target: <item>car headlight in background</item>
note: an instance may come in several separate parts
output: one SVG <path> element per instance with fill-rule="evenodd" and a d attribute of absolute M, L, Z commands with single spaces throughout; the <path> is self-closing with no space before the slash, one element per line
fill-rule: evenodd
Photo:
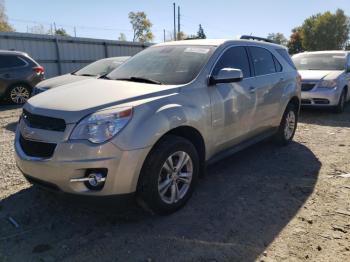
<path fill-rule="evenodd" d="M 99 111 L 90 115 L 89 115 L 81 120 L 74 129 L 70 137 L 71 140 L 87 140 L 93 143 L 102 143 L 112 138 L 120 132 L 128 123 L 132 117 L 133 111 L 131 107 L 120 107 L 111 109 Z"/>
<path fill-rule="evenodd" d="M 335 88 L 337 85 L 337 81 L 335 80 L 322 80 L 318 85 L 318 87 L 323 88 Z"/>
<path fill-rule="evenodd" d="M 48 90 L 50 88 L 42 87 L 34 87 L 32 92 L 32 96 L 33 96 Z"/>

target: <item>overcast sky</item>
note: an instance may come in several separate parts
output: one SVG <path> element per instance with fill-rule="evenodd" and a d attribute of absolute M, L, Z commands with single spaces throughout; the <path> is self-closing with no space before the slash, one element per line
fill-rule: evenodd
<path fill-rule="evenodd" d="M 17 31 L 24 32 L 29 28 L 39 23 L 44 25 L 48 31 L 51 24 L 56 23 L 57 27 L 64 27 L 69 34 L 74 35 L 74 25 L 76 28 L 77 36 L 86 37 L 112 39 L 117 39 L 120 33 L 124 33 L 130 41 L 132 37 L 132 29 L 128 19 L 128 12 L 133 11 L 145 11 L 153 25 L 152 30 L 155 36 L 155 42 L 163 41 L 163 28 L 170 34 L 173 29 L 173 1 L 163 0 L 130 0 L 126 1 L 110 0 L 61 0 L 57 1 L 37 0 L 7 0 L 6 5 L 9 22 L 15 27 Z M 251 34 L 259 36 L 265 36 L 271 32 L 281 32 L 289 37 L 291 29 L 302 24 L 305 18 L 317 13 L 329 10 L 333 12 L 338 8 L 344 9 L 347 15 L 350 15 L 350 0 L 264 0 L 247 0 L 243 1 L 225 0 L 208 1 L 202 0 L 183 1 L 175 1 L 181 7 L 181 19 L 182 31 L 188 34 L 195 34 L 198 29 L 198 24 L 202 24 L 208 38 L 232 38 L 242 34 Z"/>

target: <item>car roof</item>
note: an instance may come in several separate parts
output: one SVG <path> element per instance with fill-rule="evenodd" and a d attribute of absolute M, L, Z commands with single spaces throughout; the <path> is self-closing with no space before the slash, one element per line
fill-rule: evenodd
<path fill-rule="evenodd" d="M 5 50 L 0 50 L 0 54 L 11 55 L 21 55 L 28 56 L 28 54 L 24 52 L 19 51 Z"/>
<path fill-rule="evenodd" d="M 252 45 L 252 43 L 262 46 L 267 46 L 281 48 L 286 48 L 282 46 L 277 44 L 262 41 L 252 40 L 247 40 L 239 39 L 241 40 L 219 39 L 195 39 L 191 40 L 184 40 L 161 43 L 154 46 L 164 46 L 185 45 L 193 45 L 214 46 L 219 46 L 225 44 L 231 44 Z"/>

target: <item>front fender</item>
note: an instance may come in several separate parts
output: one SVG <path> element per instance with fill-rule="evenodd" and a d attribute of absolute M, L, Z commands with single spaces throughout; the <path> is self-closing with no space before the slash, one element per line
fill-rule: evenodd
<path fill-rule="evenodd" d="M 133 118 L 128 125 L 114 140 L 115 145 L 123 150 L 133 150 L 152 146 L 166 133 L 175 128 L 182 126 L 190 126 L 196 128 L 197 130 L 204 124 L 201 112 L 200 112 L 193 107 L 186 107 L 186 106 L 174 103 L 165 104 L 157 103 L 157 106 L 153 105 L 143 105 L 135 109 Z"/>

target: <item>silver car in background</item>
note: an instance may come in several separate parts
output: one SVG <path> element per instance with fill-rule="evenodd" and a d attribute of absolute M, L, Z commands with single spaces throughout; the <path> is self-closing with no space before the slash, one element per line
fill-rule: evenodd
<path fill-rule="evenodd" d="M 349 90 L 350 82 L 350 56 L 348 51 L 319 51 L 317 52 L 306 52 L 295 55 L 292 58 L 294 63 L 299 71 L 302 79 L 302 105 L 305 106 L 329 107 L 334 108 L 336 112 L 340 113 L 343 112 L 346 102 L 350 100 L 350 94 Z"/>
<path fill-rule="evenodd" d="M 152 46 L 140 52 L 104 78 L 81 81 L 50 90 L 32 98 L 26 103 L 16 132 L 15 147 L 17 165 L 29 181 L 54 190 L 78 195 L 98 197 L 116 195 L 120 197 L 134 195 L 156 213 L 170 213 L 183 206 L 191 196 L 199 176 L 203 173 L 206 165 L 271 136 L 280 144 L 286 144 L 292 140 L 297 126 L 300 101 L 300 87 L 299 76 L 285 48 L 276 44 L 247 40 L 212 40 L 206 39 L 171 42 Z"/>
<path fill-rule="evenodd" d="M 36 85 L 33 89 L 32 96 L 43 92 L 56 87 L 75 82 L 85 80 L 89 78 L 97 78 L 106 75 L 118 67 L 127 60 L 130 56 L 122 56 L 120 57 L 113 57 L 101 59 L 94 62 L 82 68 L 71 73 L 51 78 L 43 81 Z"/>

